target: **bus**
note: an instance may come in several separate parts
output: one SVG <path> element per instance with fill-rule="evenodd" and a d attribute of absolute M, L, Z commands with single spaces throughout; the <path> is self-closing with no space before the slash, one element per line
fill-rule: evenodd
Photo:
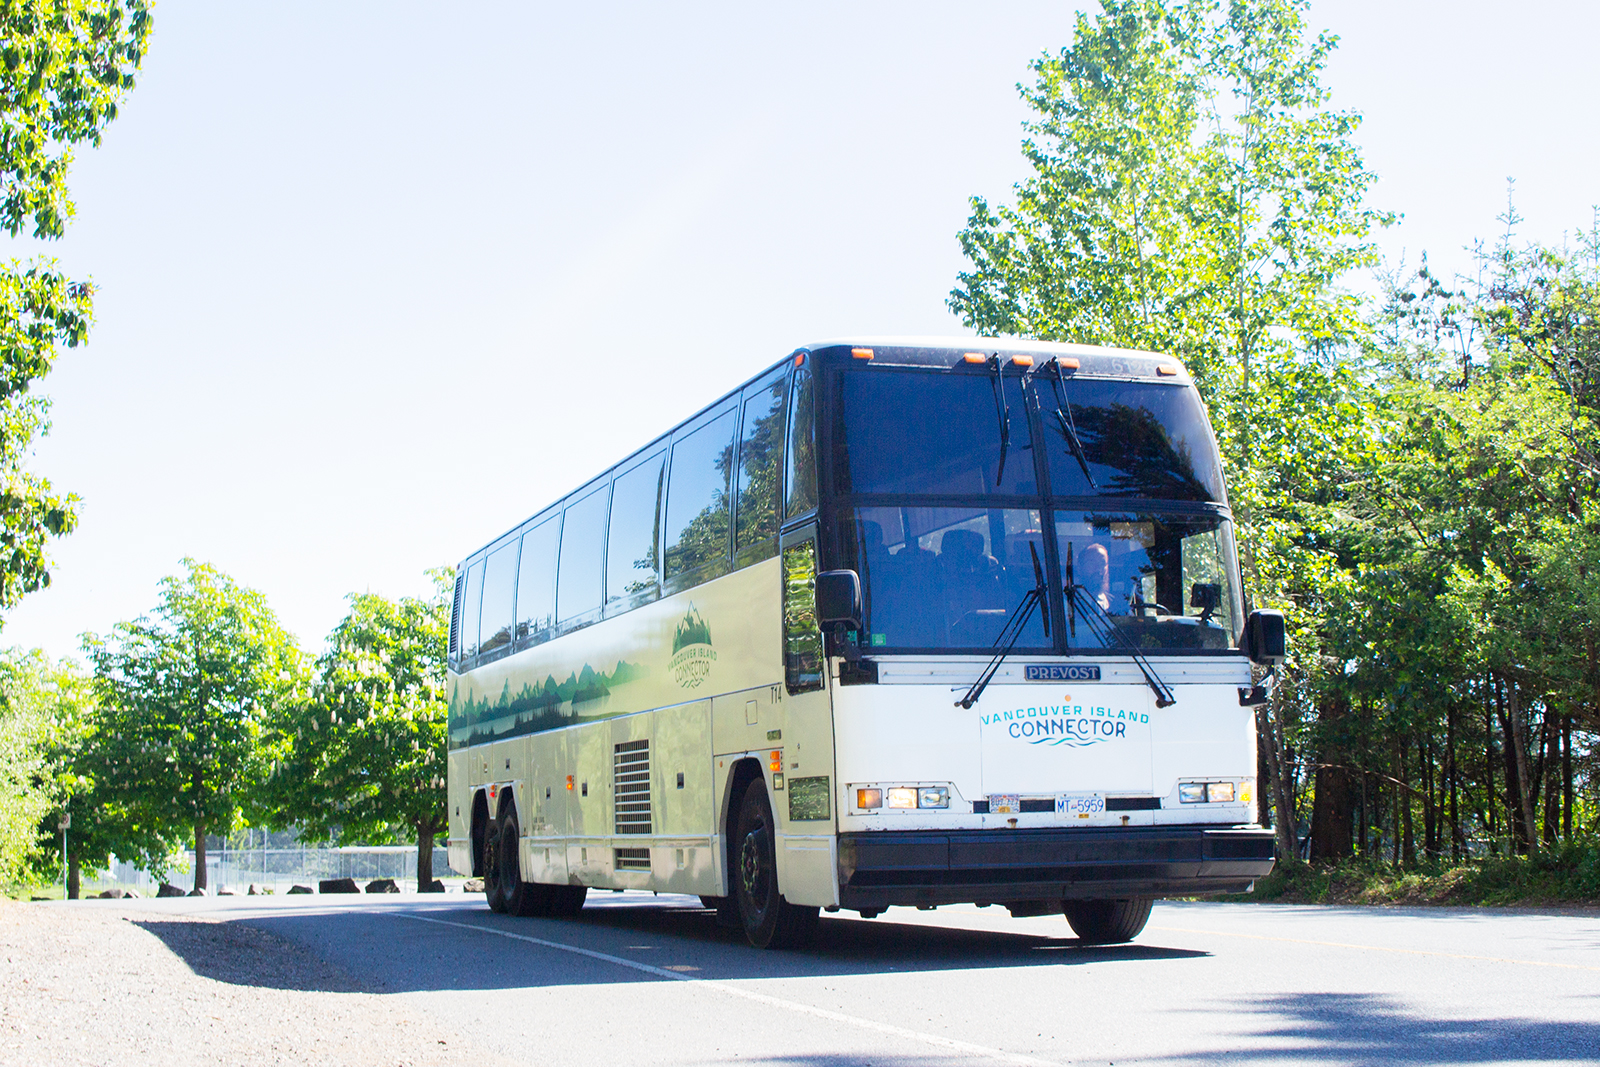
<path fill-rule="evenodd" d="M 489 908 L 516 915 L 575 916 L 590 888 L 694 894 L 758 948 L 802 945 L 826 909 L 875 917 L 890 906 L 1002 905 L 1019 917 L 1061 913 L 1086 943 L 1127 942 L 1141 931 L 1156 897 L 1245 891 L 1274 864 L 1273 834 L 1257 824 L 1255 710 L 1285 649 L 1281 614 L 1246 612 L 1217 443 L 1193 380 L 1177 359 L 1135 350 L 999 339 L 859 338 L 804 346 L 465 558 L 457 569 L 449 642 L 448 841 L 452 866 L 482 879 Z"/>

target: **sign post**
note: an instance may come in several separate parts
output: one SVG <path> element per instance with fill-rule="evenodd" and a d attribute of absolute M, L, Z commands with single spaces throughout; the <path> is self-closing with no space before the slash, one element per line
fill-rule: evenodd
<path fill-rule="evenodd" d="M 62 834 L 63 886 L 63 900 L 68 899 L 69 889 L 68 846 L 68 830 L 71 824 L 71 817 L 70 813 L 63 812 L 58 824 L 58 828 Z"/>

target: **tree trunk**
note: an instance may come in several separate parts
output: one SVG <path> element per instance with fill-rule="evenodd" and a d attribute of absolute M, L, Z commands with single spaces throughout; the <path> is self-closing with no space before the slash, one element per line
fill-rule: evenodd
<path fill-rule="evenodd" d="M 434 880 L 433 867 L 433 855 L 435 844 L 435 833 L 432 823 L 417 825 L 417 872 L 418 892 L 430 892 Z"/>
<path fill-rule="evenodd" d="M 1464 842 L 1459 820 L 1459 798 L 1456 756 L 1457 750 L 1455 734 L 1455 709 L 1452 705 L 1447 711 L 1446 717 L 1447 737 L 1447 773 L 1449 816 L 1451 827 L 1451 853 L 1452 861 L 1459 862 Z"/>
<path fill-rule="evenodd" d="M 1514 681 L 1508 681 L 1508 694 L 1507 705 L 1511 720 L 1511 732 L 1519 790 L 1520 808 L 1528 854 L 1533 855 L 1538 848 L 1534 800 L 1530 775 L 1530 764 L 1528 753 L 1527 725 L 1521 707 L 1519 688 Z"/>
<path fill-rule="evenodd" d="M 1543 841 L 1546 847 L 1554 847 L 1560 829 L 1561 791 L 1557 787 L 1561 765 L 1560 760 L 1560 732 L 1554 713 L 1547 706 L 1544 718 L 1543 730 L 1545 755 L 1542 760 L 1544 809 Z"/>
<path fill-rule="evenodd" d="M 206 839 L 206 828 L 202 822 L 196 822 L 194 828 L 195 839 L 194 860 L 194 878 L 193 885 L 194 889 L 203 891 L 207 889 Z"/>
<path fill-rule="evenodd" d="M 1491 839 L 1491 851 L 1497 830 L 1495 794 L 1493 704 L 1497 702 L 1497 689 L 1496 698 L 1492 703 L 1486 695 L 1484 720 L 1485 730 L 1485 769 L 1487 812 L 1487 826 Z"/>
<path fill-rule="evenodd" d="M 1276 814 L 1277 845 L 1280 856 L 1291 859 L 1299 858 L 1298 831 L 1294 794 L 1294 777 L 1284 738 L 1282 702 L 1280 698 L 1269 702 L 1274 710 L 1269 718 L 1272 730 L 1272 746 L 1274 757 L 1273 785 Z"/>
<path fill-rule="evenodd" d="M 1318 707 L 1318 723 L 1327 736 L 1318 754 L 1311 822 L 1311 859 L 1336 861 L 1350 857 L 1353 851 L 1352 828 L 1356 804 L 1354 783 L 1349 767 L 1351 761 L 1348 749 L 1333 738 L 1338 736 L 1349 709 L 1347 700 L 1334 696 Z"/>
<path fill-rule="evenodd" d="M 1397 768 L 1396 803 L 1400 805 L 1401 821 L 1401 863 L 1408 867 L 1416 866 L 1416 853 L 1413 820 L 1413 799 L 1411 794 L 1407 755 L 1407 739 L 1402 735 L 1397 741 Z"/>
<path fill-rule="evenodd" d="M 1263 827 L 1272 826 L 1273 795 L 1271 785 L 1274 773 L 1274 754 L 1272 750 L 1269 712 L 1265 704 L 1256 707 L 1257 760 L 1258 774 L 1256 805 L 1256 822 Z"/>
<path fill-rule="evenodd" d="M 79 899 L 81 890 L 81 864 L 78 854 L 69 851 L 66 882 L 68 898 L 74 900 Z"/>
<path fill-rule="evenodd" d="M 1573 778 L 1572 753 L 1572 716 L 1568 715 L 1562 719 L 1562 792 L 1563 796 L 1562 827 L 1564 838 L 1570 843 L 1573 833 Z"/>

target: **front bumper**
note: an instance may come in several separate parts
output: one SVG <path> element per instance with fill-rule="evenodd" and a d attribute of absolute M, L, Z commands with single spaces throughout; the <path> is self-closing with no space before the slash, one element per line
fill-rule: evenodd
<path fill-rule="evenodd" d="M 897 905 L 1182 896 L 1246 891 L 1254 880 L 1270 873 L 1274 862 L 1274 836 L 1271 830 L 1158 827 L 845 833 L 838 838 L 840 905 L 852 909 L 876 909 Z"/>

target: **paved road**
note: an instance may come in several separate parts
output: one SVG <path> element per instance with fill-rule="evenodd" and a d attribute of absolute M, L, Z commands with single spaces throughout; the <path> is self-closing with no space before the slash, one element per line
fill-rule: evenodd
<path fill-rule="evenodd" d="M 139 902 L 137 906 L 246 922 L 311 948 L 366 985 L 434 1015 L 496 1051 L 527 1064 L 712 1064 L 734 1061 L 783 1065 L 997 1063 L 1026 1064 L 1489 1064 L 1600 1063 L 1600 914 L 1160 903 L 1143 935 L 1131 946 L 1081 947 L 1062 918 L 1013 919 L 1001 908 L 892 909 L 876 920 L 825 915 L 815 947 L 805 952 L 758 952 L 719 927 L 693 897 L 598 893 L 576 920 L 511 919 L 488 912 L 479 897 L 227 898 Z"/>

